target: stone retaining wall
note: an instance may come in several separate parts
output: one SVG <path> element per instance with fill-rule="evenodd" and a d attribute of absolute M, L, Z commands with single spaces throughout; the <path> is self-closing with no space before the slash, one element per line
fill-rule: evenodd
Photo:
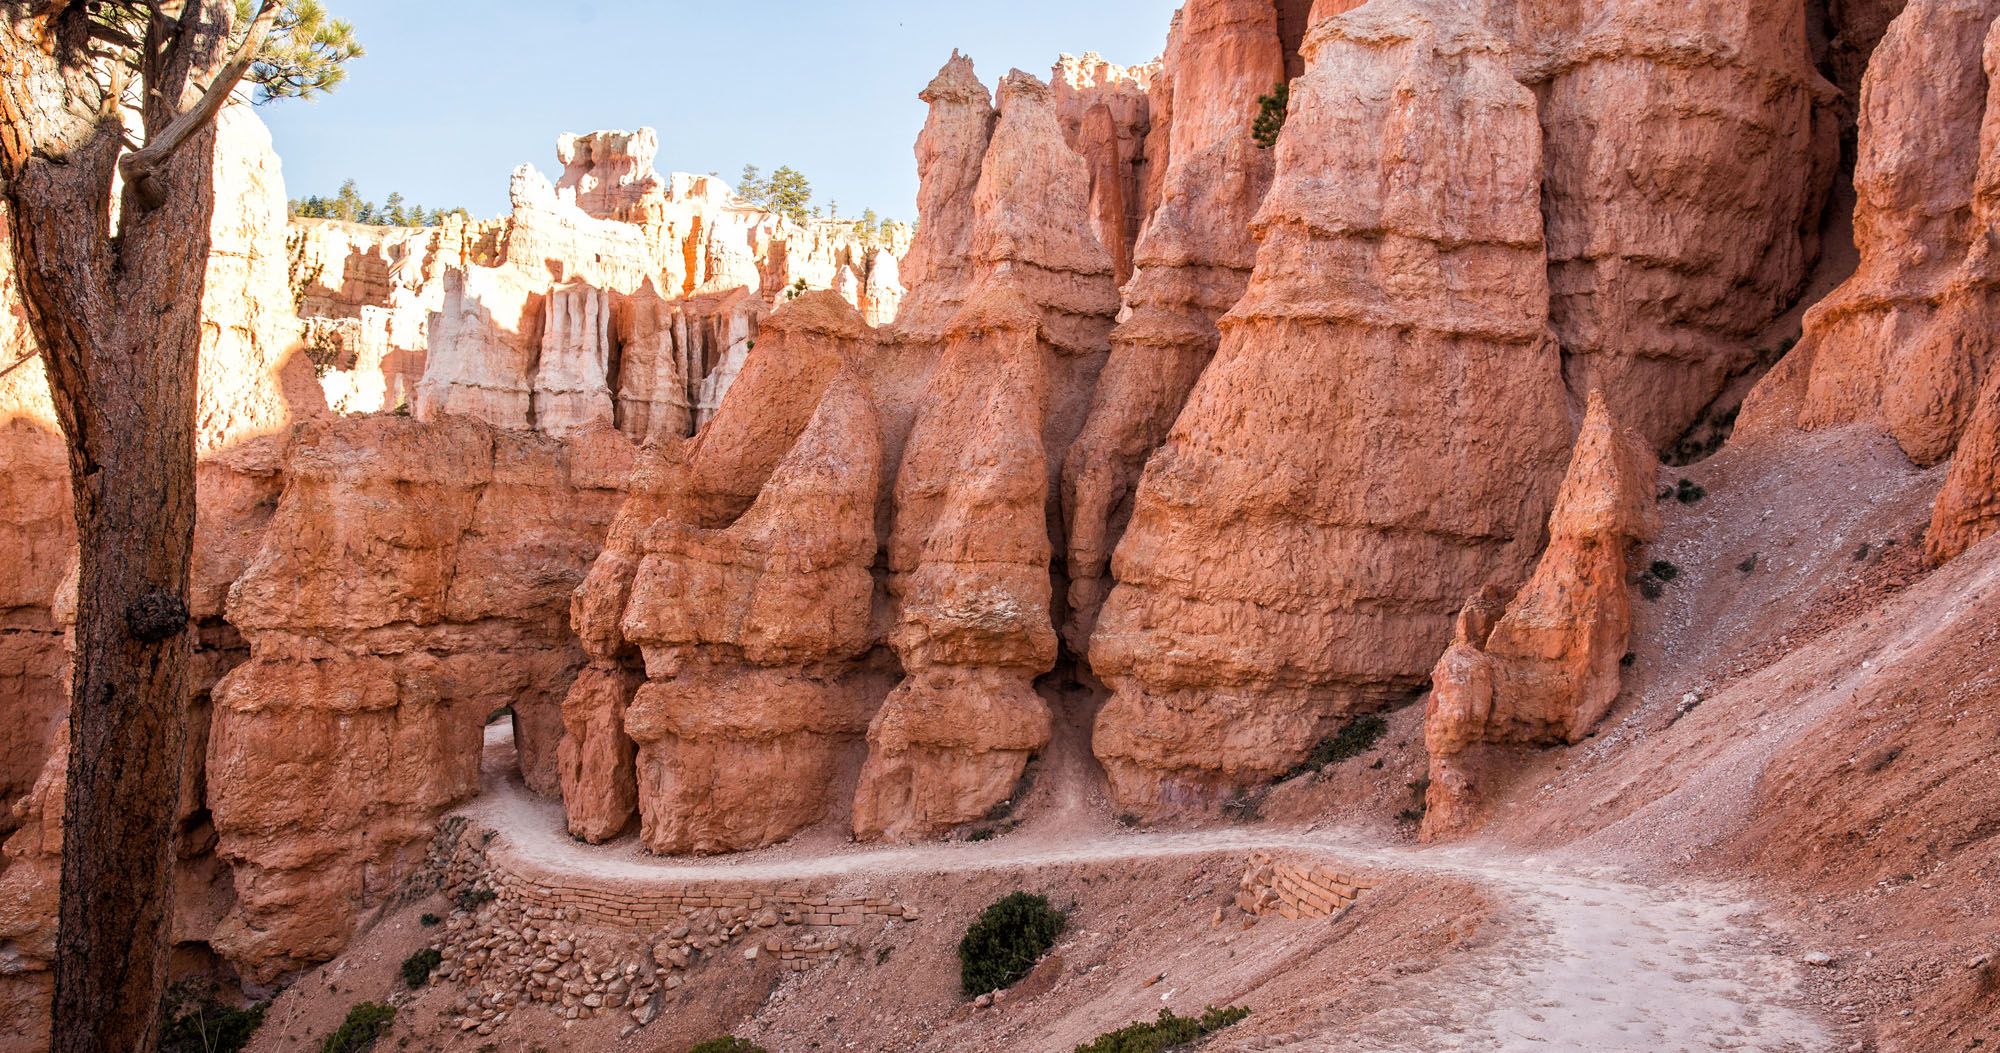
<path fill-rule="evenodd" d="M 494 891 L 527 905 L 557 910 L 578 923 L 641 929 L 656 928 L 700 909 L 743 910 L 755 913 L 774 911 L 785 925 L 857 926 L 873 918 L 915 921 L 919 912 L 885 896 L 818 896 L 806 890 L 737 884 L 656 888 L 608 888 L 598 884 L 586 884 L 584 874 L 556 883 L 489 866 L 487 875 Z"/>
<path fill-rule="evenodd" d="M 1329 865 L 1281 860 L 1266 852 L 1254 852 L 1240 884 L 1235 903 L 1245 912 L 1259 916 L 1274 914 L 1290 919 L 1323 918 L 1338 914 L 1379 883 L 1374 877 Z"/>

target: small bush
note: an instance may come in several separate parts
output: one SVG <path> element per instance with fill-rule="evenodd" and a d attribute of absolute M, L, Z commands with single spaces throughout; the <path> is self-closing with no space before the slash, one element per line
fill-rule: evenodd
<path fill-rule="evenodd" d="M 321 1048 L 321 1053 L 362 1053 L 372 1048 L 376 1041 L 386 1033 L 395 1018 L 396 1009 L 387 1005 L 365 1001 L 352 1007 L 340 1027 L 327 1038 Z"/>
<path fill-rule="evenodd" d="M 426 912 L 420 916 L 419 923 L 425 927 L 435 927 L 441 923 L 441 919 L 437 914 Z"/>
<path fill-rule="evenodd" d="M 1648 600 L 1658 600 L 1664 595 L 1667 584 L 1677 579 L 1681 573 L 1681 568 L 1667 560 L 1655 560 L 1639 578 L 1637 583 L 1642 596 Z"/>
<path fill-rule="evenodd" d="M 422 987 L 428 982 L 432 974 L 442 964 L 442 956 L 439 950 L 432 948 L 425 948 L 414 953 L 404 960 L 401 966 L 401 976 L 406 986 L 413 989 Z"/>
<path fill-rule="evenodd" d="M 1306 758 L 1280 778 L 1280 781 L 1359 756 L 1373 748 L 1388 731 L 1387 720 L 1377 715 L 1369 714 L 1353 718 L 1335 735 L 1321 739 Z"/>
<path fill-rule="evenodd" d="M 1419 823 L 1426 817 L 1428 804 L 1427 795 L 1431 782 L 1428 776 L 1422 776 L 1406 784 L 1412 794 L 1414 802 L 1412 807 L 1404 809 L 1398 813 L 1398 819 L 1406 823 Z"/>
<path fill-rule="evenodd" d="M 1210 1007 L 1198 1018 L 1180 1017 L 1163 1007 L 1155 1021 L 1136 1023 L 1100 1036 L 1088 1043 L 1076 1047 L 1075 1053 L 1157 1053 L 1185 1047 L 1239 1022 L 1250 1014 L 1250 1009 L 1241 1006 L 1224 1009 Z"/>
<path fill-rule="evenodd" d="M 1678 482 L 1674 492 L 1675 499 L 1685 505 L 1692 505 L 1704 499 L 1707 495 L 1707 491 L 1700 485 L 1686 478 L 1682 478 Z"/>
<path fill-rule="evenodd" d="M 968 929 L 959 946 L 962 988 L 968 998 L 1011 986 L 1027 974 L 1056 941 L 1067 925 L 1067 914 L 1054 908 L 1044 896 L 1015 892 L 987 907 Z"/>
<path fill-rule="evenodd" d="M 490 889 L 478 886 L 469 886 L 459 892 L 456 898 L 458 909 L 469 912 L 486 903 L 491 902 L 497 898 L 497 893 Z"/>
<path fill-rule="evenodd" d="M 245 1008 L 236 1008 L 221 1004 L 210 985 L 196 982 L 177 984 L 168 992 L 162 1011 L 162 1030 L 158 1048 L 161 1053 L 236 1053 L 245 1048 L 263 1022 L 266 1006 L 261 1003 Z"/>
<path fill-rule="evenodd" d="M 1289 82 L 1280 82 L 1274 86 L 1271 94 L 1258 97 L 1259 112 L 1253 123 L 1251 133 L 1253 139 L 1260 148 L 1269 149 L 1275 146 L 1286 120 L 1289 104 Z"/>
<path fill-rule="evenodd" d="M 1265 791 L 1238 788 L 1221 804 L 1220 809 L 1224 817 L 1235 823 L 1252 823 L 1260 820 Z"/>
<path fill-rule="evenodd" d="M 726 1036 L 701 1042 L 690 1049 L 689 1053 L 768 1053 L 764 1048 L 746 1040 L 732 1036 Z"/>

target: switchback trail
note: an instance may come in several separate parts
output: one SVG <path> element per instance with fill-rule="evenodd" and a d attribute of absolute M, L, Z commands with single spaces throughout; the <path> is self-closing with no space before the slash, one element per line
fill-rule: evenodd
<path fill-rule="evenodd" d="M 1484 886 L 1511 916 L 1509 937 L 1430 972 L 1393 1006 L 1339 1032 L 1261 1046 L 1271 1049 L 1480 1053 L 1654 1053 L 1718 1051 L 1817 1053 L 1835 1048 L 1833 1031 L 1796 997 L 1796 966 L 1761 928 L 1756 904 L 1715 883 L 1648 884 L 1555 854 L 1528 856 L 1474 844 L 1427 849 L 1372 843 L 1334 829 L 1238 827 L 1159 833 L 1106 829 L 1089 834 L 1024 832 L 984 842 L 881 847 L 840 845 L 788 846 L 714 860 L 662 859 L 641 854 L 634 838 L 608 846 L 586 846 L 567 837 L 559 804 L 533 796 L 512 774 L 511 737 L 500 728 L 490 735 L 484 793 L 456 813 L 501 832 L 488 851 L 500 867 L 510 858 L 620 886 L 722 882 L 751 883 L 1061 867 L 1266 850 L 1388 871 L 1448 875 Z"/>

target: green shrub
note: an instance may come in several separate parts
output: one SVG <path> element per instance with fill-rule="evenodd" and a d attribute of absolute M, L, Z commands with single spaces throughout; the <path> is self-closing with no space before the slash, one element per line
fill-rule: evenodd
<path fill-rule="evenodd" d="M 263 1021 L 266 1005 L 261 1003 L 245 1008 L 229 1007 L 217 1000 L 211 987 L 204 983 L 181 983 L 169 990 L 162 1011 L 162 1030 L 158 1048 L 161 1053 L 236 1053 L 245 1048 Z"/>
<path fill-rule="evenodd" d="M 1289 82 L 1278 82 L 1269 95 L 1258 96 L 1259 113 L 1253 122 L 1251 133 L 1253 139 L 1260 148 L 1267 149 L 1275 146 L 1286 120 L 1289 103 Z"/>
<path fill-rule="evenodd" d="M 1198 1018 L 1179 1017 L 1164 1007 L 1155 1021 L 1136 1023 L 1100 1036 L 1088 1043 L 1076 1047 L 1075 1053 L 1156 1053 L 1186 1047 L 1246 1018 L 1251 1010 L 1241 1006 L 1224 1009 L 1210 1007 Z"/>
<path fill-rule="evenodd" d="M 1704 499 L 1707 495 L 1707 491 L 1700 485 L 1686 478 L 1681 478 L 1674 491 L 1674 498 L 1684 505 L 1692 505 Z"/>
<path fill-rule="evenodd" d="M 441 923 L 439 916 L 433 913 L 426 912 L 420 916 L 419 923 L 425 927 L 434 927 Z"/>
<path fill-rule="evenodd" d="M 352 1007 L 340 1027 L 327 1038 L 321 1048 L 321 1053 L 362 1053 L 372 1048 L 375 1043 L 389 1028 L 397 1012 L 392 1006 L 371 1002 L 363 1002 Z"/>
<path fill-rule="evenodd" d="M 432 948 L 424 948 L 407 957 L 401 965 L 401 976 L 406 986 L 413 989 L 424 986 L 442 962 L 442 956 L 439 950 Z"/>
<path fill-rule="evenodd" d="M 1667 584 L 1677 579 L 1681 573 L 1681 568 L 1667 560 L 1654 560 L 1638 581 L 1638 586 L 1642 595 L 1649 600 L 1657 600 L 1664 595 Z"/>
<path fill-rule="evenodd" d="M 1419 778 L 1406 784 L 1412 794 L 1413 802 L 1412 806 L 1404 809 L 1398 813 L 1398 819 L 1406 823 L 1421 823 L 1427 814 L 1427 795 L 1431 782 L 1428 776 L 1420 776 Z"/>
<path fill-rule="evenodd" d="M 1011 986 L 1027 974 L 1056 941 L 1067 925 L 1067 914 L 1052 907 L 1045 896 L 1015 892 L 987 907 L 969 928 L 958 949 L 961 966 L 962 989 L 969 998 Z"/>
<path fill-rule="evenodd" d="M 1370 714 L 1353 718 L 1337 734 L 1321 739 L 1306 758 L 1280 778 L 1280 781 L 1359 756 L 1373 748 L 1388 731 L 1386 719 Z"/>
<path fill-rule="evenodd" d="M 764 1048 L 746 1040 L 732 1036 L 726 1036 L 701 1042 L 690 1049 L 689 1053 L 768 1053 Z"/>
<path fill-rule="evenodd" d="M 481 905 L 491 902 L 497 898 L 497 893 L 490 889 L 478 886 L 468 886 L 459 892 L 456 898 L 456 905 L 462 911 L 471 912 Z"/>

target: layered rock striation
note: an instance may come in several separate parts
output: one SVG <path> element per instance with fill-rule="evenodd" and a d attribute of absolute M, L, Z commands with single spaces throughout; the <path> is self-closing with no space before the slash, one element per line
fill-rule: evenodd
<path fill-rule="evenodd" d="M 596 555 L 630 466 L 630 447 L 614 431 L 572 446 L 454 416 L 432 423 L 387 415 L 318 421 L 295 431 L 284 466 L 285 489 L 256 559 L 231 587 L 226 615 L 249 643 L 249 658 L 218 683 L 206 771 L 220 857 L 235 869 L 236 903 L 211 944 L 266 978 L 330 956 L 345 944 L 358 909 L 387 893 L 418 866 L 437 815 L 477 791 L 485 727 L 495 713 L 511 713 L 523 777 L 538 791 L 555 791 L 561 698 L 582 657 L 564 628 L 568 596 Z"/>
<path fill-rule="evenodd" d="M 1468 15 L 1406 3 L 1375 4 L 1319 25 L 1305 43 L 1306 74 L 1292 84 L 1292 109 L 1278 148 L 1276 180 L 1257 215 L 1258 255 L 1245 297 L 1221 320 L 1221 346 L 1140 482 L 1129 527 L 1112 565 L 1117 578 L 1091 639 L 1091 664 L 1114 692 L 1097 719 L 1093 744 L 1121 810 L 1157 818 L 1290 768 L 1337 718 L 1407 699 L 1421 689 L 1461 599 L 1484 583 L 1519 579 L 1533 561 L 1570 437 L 1560 353 L 1550 327 L 1536 98 L 1511 75 L 1505 43 Z"/>
<path fill-rule="evenodd" d="M 1495 12 L 1495 29 L 1511 34 L 1516 78 L 1536 91 L 1542 134 L 1551 313 L 1572 391 L 1603 391 L 1613 413 L 1664 452 L 1701 416 L 1731 378 L 1756 366 L 1762 332 L 1796 303 L 1820 250 L 1821 221 L 1839 159 L 1839 94 L 1812 65 L 1805 4 L 1774 7 L 1721 0 L 1668 3 L 1640 0 L 1585 4 L 1543 0 L 1514 5 L 1511 28 Z M 1643 134 L 1602 134 L 1606 128 L 1644 129 Z"/>
<path fill-rule="evenodd" d="M 1243 296 L 1257 250 L 1250 225 L 1272 180 L 1274 158 L 1245 134 L 1259 111 L 1258 99 L 1285 78 L 1285 50 L 1277 12 L 1267 0 L 1189 3 L 1177 17 L 1155 85 L 1173 99 L 1157 196 L 1134 250 L 1135 271 L 1122 290 L 1123 310 L 1084 431 L 1065 461 L 1063 487 L 1068 535 L 1068 643 L 1080 652 L 1087 648 L 1097 611 L 1110 587 L 1110 556 L 1130 516 L 1132 492 L 1145 461 L 1162 443 L 1221 339 L 1216 322 Z"/>

